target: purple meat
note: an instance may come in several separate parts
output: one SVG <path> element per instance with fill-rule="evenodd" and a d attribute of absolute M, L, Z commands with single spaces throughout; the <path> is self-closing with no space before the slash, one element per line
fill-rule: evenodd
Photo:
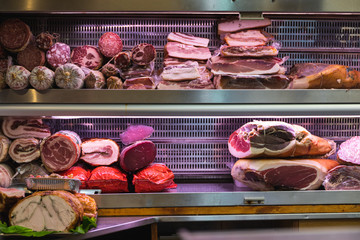
<path fill-rule="evenodd" d="M 124 145 L 128 145 L 136 142 L 137 141 L 143 140 L 151 136 L 154 131 L 154 130 L 152 127 L 143 125 L 131 125 L 121 134 L 120 135 L 120 139 Z"/>
<path fill-rule="evenodd" d="M 120 158 L 120 167 L 124 170 L 128 172 L 133 172 L 143 168 L 147 166 L 155 160 L 156 154 L 156 147 L 155 145 L 152 141 L 146 140 L 142 141 L 138 141 L 133 144 L 126 147 L 121 151 Z"/>

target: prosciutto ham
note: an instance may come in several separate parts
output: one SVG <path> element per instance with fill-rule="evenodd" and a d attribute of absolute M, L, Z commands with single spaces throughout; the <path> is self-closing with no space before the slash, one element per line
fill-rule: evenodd
<path fill-rule="evenodd" d="M 335 167 L 328 172 L 323 183 L 325 190 L 360 190 L 360 166 L 352 166 L 340 165 L 336 167 Z"/>
<path fill-rule="evenodd" d="M 36 119 L 10 118 L 6 118 L 3 120 L 2 127 L 3 133 L 8 137 L 12 139 L 21 138 L 33 137 L 41 139 L 45 138 L 51 135 L 49 126 L 43 123 L 42 119 Z"/>
<path fill-rule="evenodd" d="M 165 50 L 168 56 L 176 58 L 188 59 L 199 60 L 206 60 L 210 58 L 211 57 L 211 53 L 209 49 L 210 48 L 201 47 L 197 47 L 190 45 L 180 43 L 176 42 L 168 42 L 165 46 Z"/>
<path fill-rule="evenodd" d="M 15 162 L 20 163 L 25 163 L 33 161 L 39 158 L 40 156 L 40 142 L 38 139 L 34 138 L 18 138 L 11 143 L 9 150 L 9 154 L 10 156 Z"/>
<path fill-rule="evenodd" d="M 235 75 L 231 76 L 221 75 L 215 75 L 214 78 L 214 84 L 217 89 L 285 89 L 289 86 L 290 80 L 284 75 Z"/>
<path fill-rule="evenodd" d="M 339 164 L 337 161 L 326 159 L 296 159 L 292 160 L 276 159 L 260 159 L 256 160 L 242 159 L 236 162 L 231 171 L 231 174 L 234 179 L 244 184 L 254 190 L 262 191 L 281 190 L 311 190 L 318 189 L 322 184 L 329 170 L 335 167 Z"/>
<path fill-rule="evenodd" d="M 247 47 L 241 46 L 222 46 L 220 49 L 221 56 L 226 57 L 269 57 L 276 56 L 278 55 L 278 51 L 275 47 L 271 46 L 259 46 L 251 47 L 245 46 Z"/>
<path fill-rule="evenodd" d="M 85 141 L 81 143 L 82 154 L 80 158 L 81 159 L 86 162 L 94 166 L 105 165 L 110 165 L 118 161 L 120 153 L 120 149 L 117 143 L 114 141 L 110 139 L 93 138 Z"/>
<path fill-rule="evenodd" d="M 172 41 L 190 45 L 201 47 L 208 47 L 209 41 L 209 39 L 208 38 L 204 38 L 198 37 L 188 34 L 177 32 L 170 32 L 167 38 L 168 41 Z"/>

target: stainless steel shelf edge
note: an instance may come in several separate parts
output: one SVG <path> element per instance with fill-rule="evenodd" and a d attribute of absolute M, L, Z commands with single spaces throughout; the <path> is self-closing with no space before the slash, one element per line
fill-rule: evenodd
<path fill-rule="evenodd" d="M 150 193 L 134 194 L 130 193 L 118 194 L 111 194 L 91 195 L 96 201 L 99 208 L 138 208 L 161 207 L 173 207 L 228 206 L 237 206 L 242 205 L 247 206 L 251 205 L 246 203 L 245 199 L 264 199 L 263 204 L 250 204 L 253 205 L 306 205 L 310 204 L 315 205 L 340 204 L 360 204 L 360 191 L 322 191 L 281 191 L 259 192 L 225 192 L 173 193 Z"/>

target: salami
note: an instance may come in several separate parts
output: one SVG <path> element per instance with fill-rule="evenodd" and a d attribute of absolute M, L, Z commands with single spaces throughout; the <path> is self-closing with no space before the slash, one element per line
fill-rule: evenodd
<path fill-rule="evenodd" d="M 339 148 L 337 152 L 337 160 L 341 163 L 345 165 L 360 165 L 360 150 L 359 146 L 360 140 L 360 136 L 355 136 L 341 143 Z"/>
<path fill-rule="evenodd" d="M 1 23 L 0 28 L 0 42 L 2 46 L 6 49 L 11 52 L 17 52 L 21 51 L 25 49 L 29 43 L 32 36 L 32 34 L 28 25 L 19 19 L 15 18 L 11 18 L 6 20 Z"/>
<path fill-rule="evenodd" d="M 59 131 L 43 141 L 40 146 L 41 159 L 44 165 L 48 171 L 53 172 L 63 171 L 68 169 L 74 165 L 78 160 L 80 156 L 81 152 L 80 146 L 81 144 L 81 140 L 77 133 L 70 131 Z"/>
<path fill-rule="evenodd" d="M 111 32 L 105 32 L 100 38 L 98 42 L 98 44 L 100 51 L 105 57 L 109 57 L 111 58 L 115 56 L 117 54 L 122 51 L 123 47 L 123 44 L 121 39 L 119 35 L 115 33 Z"/>
<path fill-rule="evenodd" d="M 106 83 L 104 75 L 99 71 L 92 70 L 87 76 L 86 76 L 84 80 L 85 84 L 85 87 L 91 89 L 101 89 L 105 88 Z"/>
<path fill-rule="evenodd" d="M 9 157 L 8 153 L 11 142 L 6 136 L 2 135 L 0 135 L 0 162 L 4 162 L 7 161 Z"/>
<path fill-rule="evenodd" d="M 71 63 L 68 63 L 58 67 L 55 72 L 55 81 L 56 85 L 60 88 L 67 89 L 78 89 L 83 88 L 85 75 L 81 68 L 76 65 Z"/>
<path fill-rule="evenodd" d="M 12 139 L 21 138 L 33 137 L 42 139 L 47 137 L 51 135 L 49 126 L 43 123 L 42 119 L 14 118 L 13 118 L 8 117 L 3 119 L 2 126 L 2 130 L 4 134 L 8 137 Z"/>
<path fill-rule="evenodd" d="M 50 49 L 50 47 L 54 45 L 55 41 L 55 36 L 47 32 L 43 32 L 39 34 L 38 34 L 35 39 L 36 45 L 39 49 L 46 51 Z"/>
<path fill-rule="evenodd" d="M 27 163 L 35 160 L 39 158 L 40 156 L 40 151 L 39 146 L 40 142 L 38 139 L 34 138 L 18 138 L 11 143 L 9 150 L 9 154 L 10 156 L 15 162 L 20 163 Z"/>
<path fill-rule="evenodd" d="M 131 64 L 131 53 L 127 52 L 121 52 L 117 54 L 114 59 L 115 67 L 121 69 L 127 69 Z"/>
<path fill-rule="evenodd" d="M 63 65 L 69 62 L 70 60 L 70 48 L 68 44 L 57 42 L 59 43 L 56 43 L 52 46 L 49 49 L 46 53 L 46 59 L 50 66 L 55 69 L 58 67 Z"/>
<path fill-rule="evenodd" d="M 108 89 L 123 89 L 123 83 L 121 79 L 115 76 L 110 76 L 112 77 L 107 78 L 106 83 Z"/>
<path fill-rule="evenodd" d="M 113 64 L 107 63 L 109 64 L 106 64 L 102 67 L 101 71 L 106 78 L 108 78 L 112 76 L 116 76 L 118 74 L 118 70 L 114 64 Z"/>
<path fill-rule="evenodd" d="M 71 62 L 79 66 L 80 67 L 87 67 L 87 68 L 95 70 L 100 68 L 102 64 L 103 60 L 103 57 L 97 47 L 86 45 L 85 46 L 81 46 L 74 49 L 71 53 Z"/>
<path fill-rule="evenodd" d="M 38 90 L 45 90 L 51 88 L 54 84 L 54 72 L 48 68 L 44 66 L 37 66 L 32 70 L 30 75 L 29 78 L 29 82 L 32 87 Z"/>
<path fill-rule="evenodd" d="M 41 50 L 35 46 L 31 45 L 28 45 L 25 49 L 17 54 L 17 61 L 19 65 L 24 66 L 27 70 L 31 71 L 37 66 L 41 66 L 45 64 L 45 53 Z"/>
<path fill-rule="evenodd" d="M 28 80 L 30 73 L 27 69 L 22 66 L 15 65 L 10 67 L 9 67 L 7 72 L 6 74 L 6 78 L 5 80 L 7 84 L 11 89 L 15 90 L 19 90 L 27 88 L 29 84 L 29 80 Z"/>
<path fill-rule="evenodd" d="M 156 58 L 156 51 L 154 46 L 148 43 L 141 43 L 134 47 L 131 51 L 131 58 L 133 62 L 137 64 L 142 66 L 147 65 L 151 62 Z"/>

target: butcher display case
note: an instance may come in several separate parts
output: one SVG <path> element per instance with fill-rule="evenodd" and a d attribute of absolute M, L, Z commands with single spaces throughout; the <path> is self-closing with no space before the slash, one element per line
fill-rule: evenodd
<path fill-rule="evenodd" d="M 55 132 L 62 130 L 75 131 L 82 138 L 109 138 L 121 144 L 119 136 L 130 125 L 148 125 L 155 129 L 150 139 L 157 147 L 156 163 L 163 163 L 174 172 L 177 187 L 162 192 L 142 193 L 98 193 L 92 190 L 87 192 L 95 199 L 99 209 L 99 227 L 82 236 L 62 235 L 57 237 L 81 239 L 125 234 L 134 229 L 149 227 L 149 239 L 174 235 L 181 228 L 197 229 L 286 228 L 300 229 L 313 226 L 360 225 L 360 192 L 355 190 L 337 191 L 316 190 L 302 191 L 253 191 L 233 180 L 229 172 L 237 159 L 228 152 L 228 141 L 230 134 L 247 122 L 258 120 L 282 121 L 303 126 L 313 134 L 334 141 L 337 145 L 352 137 L 360 135 L 360 89 L 259 89 L 137 90 L 50 89 L 42 91 L 29 88 L 24 90 L 0 89 L 0 117 L 40 117 Z M 16 17 L 27 23 L 34 34 L 45 32 L 55 33 L 72 48 L 84 45 L 97 45 L 101 34 L 110 31 L 119 33 L 124 45 L 124 50 L 129 50 L 137 44 L 144 42 L 152 44 L 156 49 L 155 69 L 159 70 L 163 67 L 164 49 L 169 32 L 183 32 L 210 39 L 209 48 L 214 53 L 221 45 L 216 26 L 221 18 L 238 15 L 241 19 L 271 19 L 271 25 L 265 28 L 281 44 L 278 57 L 287 58 L 284 64 L 288 69 L 295 64 L 309 62 L 345 65 L 360 71 L 360 5 L 351 0 L 291 1 L 286 0 L 258 1 L 220 0 L 128 1 L 124 0 L 82 1 L 38 1 L 1 1 L 0 20 Z M 330 158 L 337 159 L 335 153 Z"/>

